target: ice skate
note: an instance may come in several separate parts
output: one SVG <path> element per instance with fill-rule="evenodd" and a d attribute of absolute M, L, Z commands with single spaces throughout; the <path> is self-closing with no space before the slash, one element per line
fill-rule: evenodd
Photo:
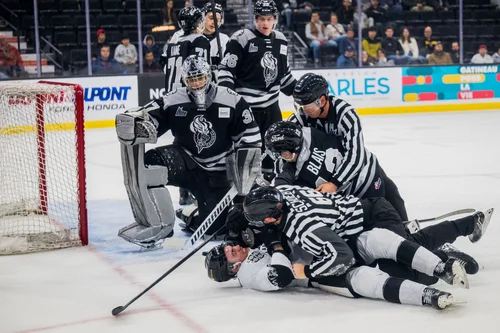
<path fill-rule="evenodd" d="M 465 289 L 469 289 L 469 284 L 466 272 L 465 273 L 465 268 L 461 265 L 459 261 L 455 259 L 450 259 L 445 263 L 441 263 L 437 265 L 434 271 L 434 276 L 452 285 L 457 285 Z"/>
<path fill-rule="evenodd" d="M 479 271 L 480 267 L 478 263 L 474 258 L 467 254 L 461 251 L 449 243 L 445 243 L 445 244 L 438 248 L 437 250 L 445 253 L 448 257 L 448 258 L 457 260 L 465 269 L 467 274 L 475 274 Z"/>
<path fill-rule="evenodd" d="M 474 216 L 475 222 L 474 231 L 468 236 L 470 241 L 474 243 L 480 240 L 484 234 L 491 219 L 491 217 L 494 211 L 494 207 L 489 209 L 483 212 L 480 211 L 475 213 Z"/>
<path fill-rule="evenodd" d="M 422 298 L 423 305 L 429 305 L 438 310 L 442 310 L 453 304 L 463 303 L 455 300 L 452 294 L 445 292 L 432 288 L 425 288 Z"/>

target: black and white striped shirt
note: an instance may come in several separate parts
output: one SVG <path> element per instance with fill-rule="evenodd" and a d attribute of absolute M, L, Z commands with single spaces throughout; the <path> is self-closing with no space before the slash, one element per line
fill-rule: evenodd
<path fill-rule="evenodd" d="M 296 162 L 285 162 L 282 168 L 274 180 L 274 185 L 299 185 L 314 188 L 332 180 L 344 164 L 344 157 L 346 153 L 344 147 L 337 136 L 330 135 L 316 128 L 308 127 L 302 127 L 303 139 L 302 146 L 299 152 Z M 336 192 L 343 195 L 353 195 L 361 199 L 373 183 L 377 170 L 377 161 L 375 155 L 366 151 L 367 161 L 359 172 L 347 182 L 337 189 Z"/>
<path fill-rule="evenodd" d="M 337 275 L 354 263 L 351 249 L 342 240 L 347 241 L 363 232 L 363 211 L 361 203 L 358 198 L 351 196 L 344 197 L 337 194 L 322 193 L 306 187 L 283 185 L 275 187 L 284 195 L 286 211 L 283 229 L 287 238 L 315 257 L 313 261 L 306 270 L 306 275 L 314 276 Z"/>
<path fill-rule="evenodd" d="M 192 102 L 184 86 L 173 91 L 163 96 L 163 107 L 150 111 L 149 115 L 155 119 L 159 136 L 170 130 L 175 138 L 175 143 L 181 146 L 186 153 L 192 157 L 195 162 L 207 171 L 226 171 L 226 158 L 240 148 L 261 148 L 261 138 L 259 129 L 255 122 L 253 115 L 248 105 L 243 98 L 233 91 L 225 87 L 217 87 L 215 99 L 207 109 L 199 109 L 197 105 Z"/>
<path fill-rule="evenodd" d="M 328 134 L 338 137 L 344 149 L 343 160 L 335 171 L 330 181 L 338 187 L 350 182 L 360 173 L 367 164 L 371 166 L 368 168 L 375 170 L 371 165 L 375 166 L 377 160 L 372 153 L 365 148 L 362 129 L 359 117 L 354 107 L 342 99 L 333 96 L 329 96 L 330 106 L 328 114 L 325 119 L 315 119 L 307 117 L 303 112 L 297 110 L 288 120 L 304 127 L 311 127 L 316 128 Z"/>
<path fill-rule="evenodd" d="M 226 51 L 224 57 L 219 66 L 218 78 L 220 86 L 225 86 L 235 90 L 246 100 L 253 110 L 266 108 L 278 102 L 280 91 L 289 96 L 293 93 L 296 81 L 291 72 L 287 58 L 288 43 L 285 36 L 280 31 L 273 31 L 270 36 L 264 36 L 257 30 L 243 29 L 234 33 L 226 46 Z"/>

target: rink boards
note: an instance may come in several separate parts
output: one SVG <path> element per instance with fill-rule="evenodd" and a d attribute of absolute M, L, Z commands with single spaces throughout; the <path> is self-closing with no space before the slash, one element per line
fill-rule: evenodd
<path fill-rule="evenodd" d="M 323 75 L 328 81 L 331 93 L 344 99 L 354 106 L 360 115 L 393 114 L 430 112 L 467 111 L 500 109 L 500 73 L 498 65 L 477 65 L 473 66 L 378 67 L 343 69 L 326 69 L 314 70 L 315 73 Z M 56 78 L 52 81 L 77 83 L 84 88 L 86 128 L 100 128 L 113 127 L 116 114 L 147 103 L 154 98 L 159 98 L 164 92 L 164 73 L 114 76 Z M 294 111 L 293 98 L 280 94 L 280 106 L 285 119 Z M 297 79 L 311 70 L 296 70 L 291 72 Z M 27 80 L 27 82 L 36 82 L 36 80 Z"/>

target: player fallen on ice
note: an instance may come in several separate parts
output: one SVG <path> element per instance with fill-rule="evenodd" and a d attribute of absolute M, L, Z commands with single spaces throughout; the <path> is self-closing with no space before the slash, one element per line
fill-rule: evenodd
<path fill-rule="evenodd" d="M 335 194 L 324 193 L 303 187 L 283 185 L 276 188 L 265 187 L 252 190 L 245 198 L 243 206 L 245 220 L 235 219 L 233 226 L 227 225 L 231 235 L 242 231 L 249 226 L 262 226 L 270 225 L 279 227 L 290 242 L 299 246 L 313 257 L 311 265 L 297 265 L 294 269 L 296 278 L 341 275 L 355 263 L 355 257 L 360 263 L 369 265 L 378 262 L 380 269 L 394 276 L 392 271 L 386 271 L 384 267 L 404 266 L 420 272 L 422 275 L 435 280 L 421 280 L 421 276 L 396 276 L 427 284 L 435 283 L 439 278 L 450 284 L 468 287 L 467 275 L 460 259 L 445 255 L 439 256 L 408 239 L 399 216 L 392 206 L 384 198 L 360 199 L 350 196 L 345 197 Z M 470 242 L 476 242 L 484 235 L 494 209 L 490 209 L 484 212 L 477 212 L 467 218 L 473 223 L 473 228 L 469 233 Z M 380 259 L 387 259 L 385 266 L 381 265 Z"/>
<path fill-rule="evenodd" d="M 229 88 L 217 86 L 211 78 L 211 69 L 205 58 L 192 55 L 185 60 L 182 67 L 182 76 L 185 86 L 176 89 L 142 107 L 117 115 L 116 122 L 118 138 L 122 144 L 122 161 L 125 183 L 136 222 L 120 230 L 118 235 L 132 243 L 148 248 L 154 246 L 173 234 L 175 215 L 167 185 L 188 188 L 194 195 L 198 203 L 199 212 L 193 212 L 186 228 L 193 233 L 230 188 L 227 172 L 234 176 L 231 179 L 246 179 L 235 175 L 248 174 L 248 170 L 255 170 L 260 164 L 261 137 L 250 108 L 243 98 Z M 156 143 L 157 138 L 169 131 L 173 133 L 174 143 L 145 151 L 144 143 Z M 209 236 L 225 224 L 225 211 L 220 215 L 206 232 Z M 232 163 L 230 168 L 225 165 L 229 161 L 246 161 L 244 166 L 239 162 Z M 242 184 L 236 181 L 235 185 L 242 195 Z"/>

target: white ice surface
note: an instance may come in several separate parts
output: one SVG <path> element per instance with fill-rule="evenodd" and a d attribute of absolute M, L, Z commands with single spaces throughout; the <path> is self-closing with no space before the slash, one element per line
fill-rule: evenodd
<path fill-rule="evenodd" d="M 499 333 L 500 329 L 500 126 L 500 112 L 488 112 L 398 115 L 362 117 L 366 146 L 376 153 L 385 171 L 398 184 L 411 218 L 427 218 L 461 208 L 483 209 L 495 206 L 497 211 L 483 240 L 473 245 L 464 237 L 455 242 L 458 247 L 474 256 L 486 268 L 469 278 L 471 289 L 465 291 L 439 282 L 438 286 L 468 303 L 440 312 L 428 307 L 406 306 L 365 299 L 348 299 L 315 290 L 289 290 L 273 293 L 263 293 L 241 289 L 235 281 L 220 285 L 208 279 L 200 252 L 166 278 L 117 318 L 111 316 L 111 309 L 126 303 L 176 263 L 187 252 L 168 248 L 168 240 L 164 249 L 153 252 L 139 252 L 137 247 L 116 236 L 117 230 L 133 221 L 123 184 L 118 143 L 113 129 L 87 131 L 87 176 L 90 246 L 35 254 L 0 257 L 0 333 L 41 332 L 121 332 L 212 332 L 216 333 L 273 332 L 368 332 L 401 333 L 464 332 Z M 176 228 L 175 241 L 178 245 L 187 236 Z M 178 198 L 178 189 L 171 191 L 175 203 Z M 162 143 L 169 142 L 171 138 L 162 138 Z"/>

